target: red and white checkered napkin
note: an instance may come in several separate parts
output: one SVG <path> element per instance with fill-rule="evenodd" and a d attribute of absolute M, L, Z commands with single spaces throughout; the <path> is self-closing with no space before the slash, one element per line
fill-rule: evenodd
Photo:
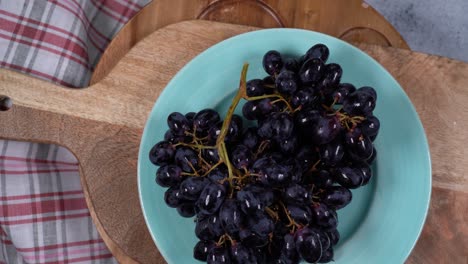
<path fill-rule="evenodd" d="M 114 263 L 115 261 L 98 235 L 90 217 L 81 188 L 77 162 L 73 155 L 65 149 L 56 146 L 0 140 L 0 264 L 7 263 Z M 110 41 L 125 23 L 152 0 L 0 0 L 0 67 L 14 70 L 69 87 L 80 87 L 87 86 L 95 66 Z"/>
<path fill-rule="evenodd" d="M 0 4 L 0 67 L 15 70 L 69 87 L 82 87 L 87 86 L 94 68 L 111 39 L 129 19 L 151 0 L 42 0 L 38 1 L 30 0 L 2 0 Z"/>
<path fill-rule="evenodd" d="M 0 262 L 15 263 L 114 263 L 112 256 L 99 236 L 92 222 L 81 187 L 77 160 L 67 149 L 54 145 L 8 141 L 0 141 Z"/>

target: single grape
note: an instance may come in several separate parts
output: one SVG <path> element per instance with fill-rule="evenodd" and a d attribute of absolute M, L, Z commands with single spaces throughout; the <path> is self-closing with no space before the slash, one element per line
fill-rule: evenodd
<path fill-rule="evenodd" d="M 316 110 L 311 109 L 307 109 L 299 112 L 296 117 L 296 125 L 298 123 L 299 131 L 303 139 L 313 144 L 318 145 L 326 144 L 330 142 L 336 138 L 342 129 L 341 124 L 339 120 L 336 116 L 323 116 Z"/>
<path fill-rule="evenodd" d="M 217 164 L 219 161 L 219 157 L 218 150 L 214 148 L 207 148 L 202 150 L 202 156 L 204 160 L 213 165 L 213 164 Z"/>
<path fill-rule="evenodd" d="M 231 255 L 231 259 L 233 263 L 240 264 L 244 264 L 257 263 L 256 257 L 250 248 L 245 246 L 241 243 L 235 243 L 237 244 L 231 246 L 231 252 L 230 250 Z"/>
<path fill-rule="evenodd" d="M 366 118 L 363 122 L 359 124 L 359 127 L 364 135 L 366 135 L 369 137 L 377 136 L 378 133 L 380 128 L 380 122 L 378 118 L 372 115 L 367 117 Z"/>
<path fill-rule="evenodd" d="M 226 232 L 231 235 L 238 233 L 243 223 L 244 219 L 244 215 L 237 201 L 232 199 L 227 199 L 222 206 L 219 212 L 219 216 L 223 227 Z"/>
<path fill-rule="evenodd" d="M 244 213 L 249 214 L 256 213 L 263 210 L 263 208 L 272 204 L 274 200 L 274 195 L 272 191 L 267 188 L 261 187 L 255 184 L 247 184 L 242 190 L 238 191 L 236 196 L 241 208 Z"/>
<path fill-rule="evenodd" d="M 240 169 L 245 169 L 249 168 L 252 163 L 252 155 L 253 155 L 249 148 L 243 145 L 239 145 L 235 146 L 231 156 L 232 156 L 231 161 L 235 168 Z"/>
<path fill-rule="evenodd" d="M 319 85 L 324 94 L 330 94 L 334 92 L 337 89 L 341 79 L 342 73 L 342 69 L 339 64 L 331 63 L 325 66 L 324 74 L 322 80 L 321 80 Z"/>
<path fill-rule="evenodd" d="M 298 73 L 300 81 L 304 84 L 308 85 L 316 83 L 321 79 L 324 71 L 325 66 L 321 60 L 317 58 L 313 58 L 308 60 L 303 64 Z"/>
<path fill-rule="evenodd" d="M 265 93 L 265 89 L 266 89 L 263 85 L 263 81 L 260 79 L 255 79 L 248 81 L 246 84 L 246 90 L 247 96 L 251 97 L 264 95 Z"/>
<path fill-rule="evenodd" d="M 262 212 L 258 212 L 257 214 L 251 215 L 247 218 L 247 225 L 251 231 L 260 237 L 266 237 L 274 231 L 274 227 L 275 227 L 273 220 L 266 213 Z"/>
<path fill-rule="evenodd" d="M 347 188 L 340 186 L 332 186 L 327 188 L 326 188 L 324 192 L 321 194 L 321 201 L 330 207 L 336 210 L 340 209 L 344 207 L 350 203 L 352 199 L 352 195 L 351 191 Z"/>
<path fill-rule="evenodd" d="M 240 204 L 240 206 L 243 212 L 247 214 L 258 211 L 262 210 L 263 208 L 260 200 L 254 192 L 247 190 L 246 191 L 245 188 L 237 192 L 236 197 Z"/>
<path fill-rule="evenodd" d="M 369 159 L 372 155 L 373 150 L 373 146 L 372 142 L 369 137 L 363 134 L 360 129 L 356 128 L 347 132 L 345 135 L 345 142 L 346 148 L 351 157 L 355 160 L 360 161 L 364 161 Z"/>
<path fill-rule="evenodd" d="M 238 141 L 241 135 L 242 131 L 243 124 L 242 119 L 243 118 L 238 115 L 233 115 L 230 122 L 228 131 L 225 137 L 225 142 L 228 143 L 234 143 Z M 208 140 L 210 144 L 211 145 L 215 145 L 219 135 L 220 135 L 222 126 L 223 125 L 223 121 L 219 121 L 218 123 L 210 128 L 208 134 Z"/>
<path fill-rule="evenodd" d="M 283 71 L 284 70 L 286 70 L 291 71 L 297 73 L 297 70 L 298 72 L 300 66 L 298 60 L 297 60 L 294 58 L 286 58 L 284 61 Z"/>
<path fill-rule="evenodd" d="M 185 132 L 189 132 L 191 130 L 190 123 L 186 117 L 182 114 L 178 112 L 173 112 L 168 116 L 167 121 L 168 126 L 171 131 L 176 135 L 182 136 L 185 135 Z"/>
<path fill-rule="evenodd" d="M 315 93 L 313 89 L 313 88 L 308 87 L 304 89 L 302 89 L 297 91 L 291 96 L 290 101 L 291 106 L 294 108 L 302 107 L 303 108 L 308 106 L 314 103 L 318 102 L 318 97 Z"/>
<path fill-rule="evenodd" d="M 210 182 L 207 178 L 201 177 L 187 177 L 180 185 L 180 194 L 182 198 L 193 201 L 197 200 L 200 196 L 201 193 L 204 189 L 206 185 L 210 183 Z"/>
<path fill-rule="evenodd" d="M 185 114 L 185 116 L 189 122 L 193 125 L 193 120 L 196 114 L 195 112 L 189 112 Z"/>
<path fill-rule="evenodd" d="M 355 91 L 356 91 L 356 89 L 352 84 L 348 83 L 340 83 L 338 87 L 333 93 L 333 98 L 336 102 L 338 104 L 342 104 L 347 96 Z"/>
<path fill-rule="evenodd" d="M 253 232 L 249 229 L 241 229 L 239 232 L 239 237 L 243 244 L 246 246 L 253 248 L 260 247 L 266 245 L 268 242 L 268 236 L 262 237 L 258 236 L 257 234 Z M 258 259 L 259 259 L 259 255 L 255 254 L 257 258 Z"/>
<path fill-rule="evenodd" d="M 247 146 L 251 151 L 256 150 L 256 149 L 260 142 L 259 137 L 257 134 L 257 127 L 250 127 L 243 133 L 242 137 L 242 141 L 240 143 L 243 145 Z"/>
<path fill-rule="evenodd" d="M 289 138 L 283 139 L 278 141 L 278 144 L 281 151 L 286 154 L 295 154 L 299 146 L 299 142 L 298 137 L 294 134 Z"/>
<path fill-rule="evenodd" d="M 339 241 L 340 239 L 340 235 L 337 229 L 334 229 L 326 231 L 326 234 L 329 238 L 332 246 L 336 245 Z"/>
<path fill-rule="evenodd" d="M 261 178 L 261 182 L 266 185 L 271 186 L 281 186 L 291 181 L 291 176 L 290 172 L 286 166 L 279 164 L 274 165 L 274 166 L 266 168 L 264 173 Z"/>
<path fill-rule="evenodd" d="M 195 245 L 194 249 L 193 256 L 197 260 L 206 262 L 207 260 L 208 255 L 211 250 L 212 249 L 216 246 L 215 242 L 211 241 L 200 241 Z"/>
<path fill-rule="evenodd" d="M 182 171 L 179 167 L 171 164 L 172 165 L 166 165 L 162 166 L 157 170 L 156 175 L 156 183 L 163 187 L 169 187 L 174 186 L 178 184 L 183 180 Z"/>
<path fill-rule="evenodd" d="M 372 164 L 375 160 L 377 156 L 377 150 L 375 148 L 374 146 L 372 156 L 366 161 L 368 164 Z"/>
<path fill-rule="evenodd" d="M 183 147 L 178 147 L 178 148 L 175 153 L 174 158 L 175 164 L 179 166 L 184 172 L 191 173 L 195 171 L 192 169 L 198 169 L 199 167 L 199 161 L 198 154 L 192 149 L 188 147 L 182 146 Z"/>
<path fill-rule="evenodd" d="M 200 219 L 201 218 L 197 219 L 195 229 L 195 233 L 197 237 L 201 240 L 208 241 L 215 240 L 219 238 L 216 233 L 208 217 Z"/>
<path fill-rule="evenodd" d="M 301 110 L 295 115 L 295 123 L 299 128 L 300 129 L 304 130 L 310 127 L 315 125 L 318 121 L 318 119 L 322 118 L 322 112 L 316 109 L 310 108 L 306 108 Z"/>
<path fill-rule="evenodd" d="M 296 155 L 296 159 L 302 170 L 302 172 L 305 172 L 309 170 L 315 162 L 319 160 L 319 154 L 312 147 L 308 146 L 301 146 Z"/>
<path fill-rule="evenodd" d="M 290 138 L 294 131 L 294 122 L 292 117 L 287 113 L 282 113 L 275 113 L 271 115 L 259 126 L 258 133 L 260 137 L 267 138 L 273 138 L 278 140 Z"/>
<path fill-rule="evenodd" d="M 229 251 L 224 247 L 214 247 L 209 253 L 207 259 L 207 263 L 210 264 L 230 264 L 231 262 L 231 258 L 229 254 Z"/>
<path fill-rule="evenodd" d="M 240 138 L 242 134 L 243 128 L 243 120 L 241 116 L 234 114 L 231 118 L 231 120 L 228 132 L 225 139 L 226 142 L 231 143 L 237 142 Z"/>
<path fill-rule="evenodd" d="M 226 167 L 221 165 L 211 171 L 208 175 L 208 179 L 215 183 L 223 184 L 226 189 L 229 188 L 229 183 L 227 180 L 228 176 L 228 172 L 226 168 Z"/>
<path fill-rule="evenodd" d="M 208 130 L 208 134 L 207 136 L 209 145 L 215 145 L 218 137 L 219 136 L 221 132 L 221 128 L 223 123 L 224 122 L 220 121 L 218 123 L 214 125 Z"/>
<path fill-rule="evenodd" d="M 258 101 L 248 101 L 243 105 L 242 112 L 244 117 L 249 120 L 254 120 L 258 119 L 259 116 L 261 116 L 260 108 L 258 106 Z"/>
<path fill-rule="evenodd" d="M 216 237 L 219 237 L 226 233 L 225 232 L 222 225 L 220 217 L 216 214 L 214 214 L 208 217 L 208 222 L 212 231 Z"/>
<path fill-rule="evenodd" d="M 343 145 L 340 140 L 335 140 L 331 142 L 320 147 L 320 159 L 323 164 L 330 166 L 334 166 L 340 163 L 345 153 Z"/>
<path fill-rule="evenodd" d="M 376 100 L 372 95 L 367 92 L 357 90 L 350 94 L 344 99 L 343 104 L 343 110 L 347 113 L 353 115 L 364 115 L 366 116 L 371 115 L 376 105 Z"/>
<path fill-rule="evenodd" d="M 259 120 L 258 124 L 258 128 L 257 133 L 261 139 L 271 139 L 273 136 L 273 128 L 274 118 L 271 116 L 270 116 L 265 119 L 261 120 Z"/>
<path fill-rule="evenodd" d="M 261 208 L 264 208 L 271 205 L 274 201 L 275 197 L 274 192 L 269 188 L 265 186 L 262 186 L 258 184 L 250 184 L 244 187 L 244 189 L 248 191 L 252 191 L 258 198 L 260 202 L 261 206 Z"/>
<path fill-rule="evenodd" d="M 298 88 L 297 81 L 297 77 L 295 73 L 291 71 L 286 70 L 286 71 L 279 72 L 281 73 L 277 76 L 275 83 L 276 87 L 279 92 L 283 94 L 290 95 L 294 93 Z"/>
<path fill-rule="evenodd" d="M 183 203 L 188 201 L 184 199 L 181 196 L 180 187 L 178 186 L 173 186 L 166 190 L 164 196 L 164 200 L 165 202 L 169 207 L 176 208 L 182 204 Z"/>
<path fill-rule="evenodd" d="M 368 164 L 364 162 L 362 162 L 358 164 L 357 163 L 356 167 L 362 174 L 363 182 L 362 180 L 361 186 L 363 186 L 367 184 L 370 180 L 372 176 L 372 171 Z"/>
<path fill-rule="evenodd" d="M 292 204 L 298 204 L 298 205 L 310 203 L 312 198 L 308 190 L 306 189 L 302 186 L 298 184 L 293 183 L 286 187 L 283 193 L 284 199 L 287 203 Z"/>
<path fill-rule="evenodd" d="M 317 44 L 313 46 L 306 52 L 307 59 L 308 58 L 317 58 L 321 60 L 324 64 L 327 61 L 330 53 L 328 48 L 326 45 L 322 44 Z"/>
<path fill-rule="evenodd" d="M 285 158 L 283 158 L 281 163 L 279 164 L 283 166 L 288 170 L 291 177 L 290 183 L 299 183 L 302 181 L 303 175 L 301 166 L 297 160 L 293 158 L 289 158 L 285 160 Z"/>
<path fill-rule="evenodd" d="M 263 65 L 264 69 L 269 75 L 273 75 L 278 74 L 283 66 L 283 63 L 280 52 L 274 50 L 270 50 L 264 55 L 263 60 Z"/>
<path fill-rule="evenodd" d="M 200 195 L 198 200 L 196 204 L 197 206 L 203 214 L 207 214 L 209 215 L 215 213 L 220 207 L 224 201 L 226 194 L 226 190 L 224 185 L 216 183 L 211 183 L 206 185 Z"/>
<path fill-rule="evenodd" d="M 206 135 L 206 134 L 212 126 L 216 125 L 220 120 L 220 116 L 219 115 L 215 110 L 211 109 L 205 109 L 200 111 L 194 116 L 193 120 L 193 124 L 196 128 L 196 132 L 201 135 Z"/>
<path fill-rule="evenodd" d="M 291 204 L 287 206 L 287 209 L 291 218 L 297 223 L 299 224 L 306 225 L 310 223 L 312 219 L 312 214 L 310 208 L 306 206 L 297 205 L 293 205 Z"/>
<path fill-rule="evenodd" d="M 334 253 L 333 248 L 331 247 L 329 248 L 323 252 L 321 257 L 318 263 L 327 263 L 333 261 Z"/>
<path fill-rule="evenodd" d="M 363 182 L 363 175 L 361 171 L 355 168 L 351 167 L 348 167 L 344 166 L 346 167 L 341 167 L 334 169 L 333 174 L 334 180 L 342 186 L 348 188 L 353 189 L 357 188 L 361 186 Z"/>
<path fill-rule="evenodd" d="M 150 151 L 149 156 L 151 162 L 156 165 L 159 166 L 165 165 L 171 163 L 174 157 L 175 151 L 175 149 L 173 145 L 167 141 L 161 141 L 154 145 Z"/>
<path fill-rule="evenodd" d="M 319 169 L 321 170 L 311 172 L 311 173 L 306 175 L 305 179 L 306 179 L 305 183 L 311 183 L 318 187 L 323 188 L 325 188 L 333 185 L 334 181 L 332 176 L 329 171 L 324 169 Z"/>
<path fill-rule="evenodd" d="M 190 142 L 192 137 L 190 136 L 181 136 L 174 134 L 171 130 L 167 130 L 164 136 L 164 141 L 166 141 L 172 144 L 177 144 L 175 143 L 183 142 L 187 143 Z"/>
<path fill-rule="evenodd" d="M 374 88 L 367 86 L 365 86 L 360 88 L 357 90 L 363 92 L 367 93 L 373 97 L 376 102 L 377 98 L 377 94 Z"/>
<path fill-rule="evenodd" d="M 281 262 L 279 263 L 290 264 L 298 264 L 299 262 L 299 256 L 296 249 L 296 245 L 294 235 L 289 233 L 289 234 L 284 235 L 283 240 L 283 244 L 281 250 L 280 260 Z"/>
<path fill-rule="evenodd" d="M 266 168 L 276 165 L 277 162 L 271 157 L 267 155 L 256 160 L 253 165 L 252 168 L 253 171 L 258 174 L 261 174 L 265 172 Z"/>
<path fill-rule="evenodd" d="M 257 119 L 262 119 L 274 112 L 278 112 L 279 108 L 277 103 L 273 103 L 273 100 L 270 98 L 266 98 L 259 100 L 258 103 L 257 102 L 258 112 Z"/>
<path fill-rule="evenodd" d="M 295 240 L 296 248 L 299 254 L 304 260 L 308 262 L 313 263 L 317 262 L 321 258 L 322 252 L 322 248 L 319 236 L 313 231 L 309 228 L 305 227 L 306 228 L 300 229 L 296 232 L 296 236 Z"/>
<path fill-rule="evenodd" d="M 335 211 L 323 203 L 315 203 L 312 207 L 312 215 L 314 218 L 316 224 L 324 228 L 329 229 L 334 229 L 337 227 L 338 221 L 337 215 Z"/>
<path fill-rule="evenodd" d="M 324 251 L 331 247 L 331 243 L 330 239 L 326 233 L 320 229 L 316 228 L 312 228 L 312 230 L 316 233 L 319 238 L 322 247 L 322 251 Z"/>
<path fill-rule="evenodd" d="M 183 217 L 188 218 L 192 217 L 196 214 L 195 210 L 195 206 L 193 203 L 189 202 L 185 203 L 183 203 L 177 207 L 177 210 L 180 216 L 181 215 Z"/>

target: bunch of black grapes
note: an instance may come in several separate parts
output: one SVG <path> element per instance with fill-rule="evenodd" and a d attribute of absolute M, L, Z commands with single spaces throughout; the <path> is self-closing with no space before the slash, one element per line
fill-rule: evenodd
<path fill-rule="evenodd" d="M 168 116 L 167 123 L 169 127 L 162 141 L 156 144 L 149 154 L 151 162 L 158 166 L 156 181 L 161 187 L 168 187 L 164 198 L 167 205 L 174 208 L 184 217 L 195 217 L 196 226 L 195 233 L 200 241 L 195 245 L 193 254 L 196 259 L 210 263 L 299 263 L 302 259 L 311 263 L 325 263 L 333 260 L 333 248 L 339 240 L 337 211 L 351 202 L 352 194 L 350 190 L 367 184 L 372 176 L 370 165 L 376 157 L 376 151 L 372 144 L 380 128 L 379 120 L 373 114 L 377 97 L 376 91 L 370 87 L 355 88 L 351 83 L 341 83 L 342 69 L 339 64 L 327 63 L 329 50 L 323 43 L 312 46 L 301 58 L 284 58 L 276 51 L 268 51 L 263 58 L 263 66 L 268 76 L 262 79 L 245 80 L 245 73 L 241 78 L 241 85 L 232 109 L 241 98 L 247 100 L 242 109 L 243 117 L 236 115 L 230 110 L 223 121 L 215 110 L 209 109 L 183 114 L 175 112 Z M 243 118 L 253 120 L 254 126 L 245 128 Z"/>

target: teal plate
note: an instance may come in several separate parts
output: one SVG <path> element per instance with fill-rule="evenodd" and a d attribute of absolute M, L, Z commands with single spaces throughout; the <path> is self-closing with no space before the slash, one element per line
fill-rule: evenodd
<path fill-rule="evenodd" d="M 263 55 L 268 50 L 275 49 L 286 55 L 300 56 L 311 46 L 317 43 L 325 43 L 330 49 L 329 62 L 339 63 L 343 69 L 342 81 L 352 83 L 356 86 L 374 86 L 378 93 L 377 107 L 374 112 L 381 121 L 381 129 L 375 144 L 378 154 L 373 170 L 374 176 L 368 185 L 353 192 L 353 200 L 350 205 L 338 212 L 339 220 L 339 230 L 342 236 L 340 243 L 335 247 L 335 264 L 367 263 L 392 264 L 403 263 L 413 248 L 422 229 L 428 211 L 431 189 L 431 167 L 429 150 L 424 130 L 416 112 L 409 99 L 395 79 L 376 61 L 358 49 L 338 39 L 315 32 L 293 29 L 269 29 L 243 34 L 224 41 L 208 49 L 191 61 L 172 79 L 158 99 L 148 119 L 141 142 L 138 165 L 138 182 L 141 202 L 147 226 L 160 252 L 170 264 L 200 263 L 192 258 L 193 248 L 197 241 L 194 231 L 195 225 L 193 219 L 181 218 L 175 210 L 165 205 L 163 198 L 165 189 L 156 185 L 154 180 L 157 168 L 150 163 L 148 154 L 152 146 L 163 138 L 167 128 L 166 119 L 171 112 L 178 111 L 184 113 L 209 108 L 218 109 L 221 114 L 225 113 L 238 86 L 241 68 L 244 62 L 250 63 L 247 79 L 261 78 L 265 76 L 261 63 Z"/>

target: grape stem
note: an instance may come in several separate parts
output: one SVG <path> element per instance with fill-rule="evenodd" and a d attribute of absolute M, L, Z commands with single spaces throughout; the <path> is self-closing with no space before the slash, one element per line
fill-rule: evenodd
<path fill-rule="evenodd" d="M 289 103 L 281 94 L 275 93 L 276 94 L 263 95 L 259 96 L 249 97 L 245 96 L 247 97 L 243 98 L 249 101 L 252 101 L 269 98 L 277 98 L 277 99 L 271 102 L 273 104 L 281 101 L 285 103 L 290 113 L 294 112 L 294 110 Z"/>
<path fill-rule="evenodd" d="M 207 175 L 217 167 L 223 163 L 222 161 L 218 161 L 218 163 L 217 163 L 212 166 L 211 167 L 211 168 L 204 173 L 203 176 L 206 176 Z"/>
<path fill-rule="evenodd" d="M 288 226 L 292 226 L 293 230 L 293 233 L 296 227 L 302 227 L 294 221 L 291 217 L 289 211 L 283 203 L 282 201 L 279 201 L 279 203 L 283 209 L 287 218 L 288 218 L 289 222 L 290 222 Z"/>
<path fill-rule="evenodd" d="M 224 244 L 225 244 L 227 238 L 231 243 L 231 245 L 233 245 L 237 242 L 231 238 L 228 234 L 225 234 L 221 236 L 216 244 L 219 246 L 223 245 Z"/>
<path fill-rule="evenodd" d="M 215 149 L 218 147 L 214 146 L 206 146 L 198 144 L 192 144 L 180 142 L 175 144 L 174 143 L 174 147 L 180 146 L 184 146 L 196 149 Z"/>
<path fill-rule="evenodd" d="M 241 99 L 246 97 L 246 79 L 248 67 L 248 63 L 244 64 L 242 69 L 239 88 L 234 98 L 233 99 L 222 125 L 221 130 L 216 143 L 216 148 L 218 149 L 218 153 L 221 161 L 224 162 L 228 169 L 229 177 L 228 175 L 228 180 L 231 187 L 233 186 L 233 182 L 234 176 L 233 171 L 233 167 L 230 161 L 229 157 L 225 143 L 225 138 L 229 130 L 230 124 L 235 110 Z"/>
<path fill-rule="evenodd" d="M 265 210 L 270 216 L 271 217 L 276 220 L 280 219 L 279 218 L 278 213 L 276 212 L 270 208 L 269 207 L 265 207 Z"/>

